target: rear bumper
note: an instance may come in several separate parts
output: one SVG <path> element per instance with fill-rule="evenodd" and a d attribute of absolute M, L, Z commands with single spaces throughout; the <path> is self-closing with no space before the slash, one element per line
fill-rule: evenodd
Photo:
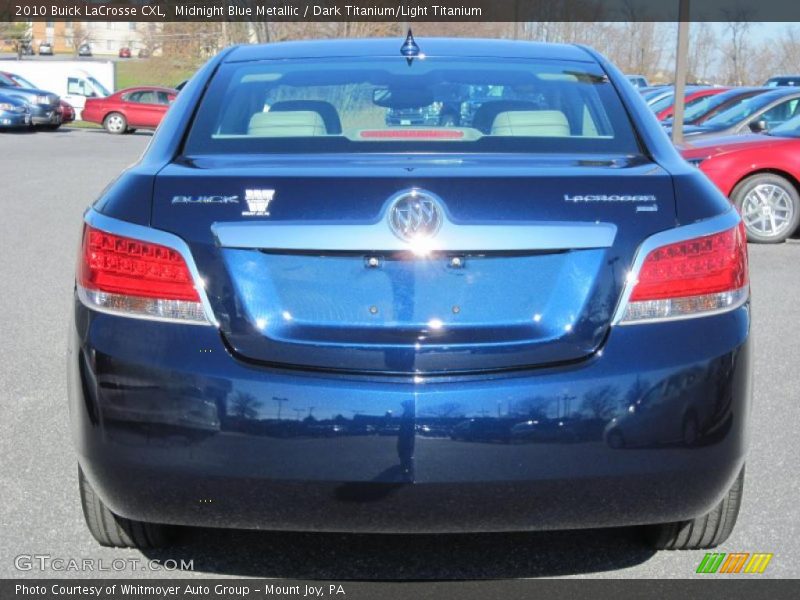
<path fill-rule="evenodd" d="M 501 531 L 614 526 L 673 521 L 701 515 L 719 501 L 744 464 L 750 396 L 749 304 L 727 314 L 666 324 L 614 327 L 600 355 L 575 365 L 482 376 L 409 380 L 279 371 L 241 363 L 229 355 L 215 328 L 146 322 L 90 312 L 77 301 L 69 354 L 70 415 L 80 464 L 103 500 L 118 514 L 140 520 L 189 525 L 270 529 L 393 532 Z"/>

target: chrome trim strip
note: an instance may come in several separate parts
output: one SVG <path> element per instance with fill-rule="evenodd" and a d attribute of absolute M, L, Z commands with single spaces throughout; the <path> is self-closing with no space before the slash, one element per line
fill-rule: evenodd
<path fill-rule="evenodd" d="M 420 241 L 419 248 L 412 242 L 401 240 L 392 233 L 384 217 L 377 222 L 369 224 L 315 224 L 307 222 L 270 221 L 248 222 L 220 222 L 212 224 L 212 231 L 221 247 L 271 250 L 383 252 L 424 251 L 464 252 L 469 251 L 523 251 L 607 248 L 613 245 L 617 229 L 614 224 L 597 222 L 576 223 L 568 222 L 539 222 L 506 224 L 494 222 L 487 224 L 466 225 L 456 224 L 445 218 L 437 235 Z"/>
<path fill-rule="evenodd" d="M 638 274 L 645 259 L 650 252 L 656 248 L 665 245 L 699 237 L 716 234 L 732 228 L 737 225 L 741 219 L 737 211 L 732 208 L 723 214 L 687 225 L 657 233 L 645 239 L 638 249 L 633 264 L 626 277 L 626 283 L 614 314 L 611 325 L 637 325 L 641 323 L 656 322 L 652 320 L 633 321 L 628 323 L 622 322 L 627 305 L 638 278 Z M 707 316 L 713 313 L 699 313 L 695 315 L 684 316 L 684 318 L 696 318 Z M 725 309 L 720 313 L 737 308 L 740 304 Z M 666 321 L 671 319 L 665 318 L 657 321 Z"/>
<path fill-rule="evenodd" d="M 203 279 L 198 271 L 190 250 L 185 241 L 176 235 L 167 232 L 136 224 L 103 215 L 90 207 L 84 215 L 84 221 L 91 226 L 110 233 L 133 238 L 170 247 L 180 253 L 186 262 L 208 321 L 207 325 L 220 326 L 215 317 L 206 293 Z M 187 324 L 201 324 L 196 322 L 186 321 L 175 321 Z M 97 311 L 96 305 L 88 304 L 89 308 Z"/>

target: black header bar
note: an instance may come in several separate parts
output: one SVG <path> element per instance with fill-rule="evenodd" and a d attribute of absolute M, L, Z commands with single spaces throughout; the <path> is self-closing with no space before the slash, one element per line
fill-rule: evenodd
<path fill-rule="evenodd" d="M 677 22 L 680 0 L 416 0 L 411 2 L 403 0 L 89 0 L 0 0 L 0 21 L 154 21 L 158 22 L 211 21 L 334 22 L 338 21 L 387 22 L 555 22 Z M 756 2 L 740 2 L 728 0 L 689 0 L 690 21 L 728 22 L 735 21 L 764 22 L 800 22 L 800 3 L 796 0 L 760 0 Z"/>

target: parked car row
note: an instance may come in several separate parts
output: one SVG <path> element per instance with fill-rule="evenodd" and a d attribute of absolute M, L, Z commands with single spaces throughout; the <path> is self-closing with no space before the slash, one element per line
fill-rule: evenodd
<path fill-rule="evenodd" d="M 54 56 L 54 47 L 52 43 L 47 41 L 42 41 L 38 46 L 38 54 L 41 56 Z M 82 44 L 78 47 L 77 54 L 80 57 L 93 57 L 93 52 L 91 44 L 87 42 Z M 132 58 L 133 52 L 130 47 L 121 47 L 118 53 L 118 58 Z M 32 44 L 25 44 L 22 48 L 22 55 L 34 55 L 35 53 Z M 151 54 L 149 50 L 145 48 L 140 48 L 137 53 L 137 58 L 149 58 Z"/>
<path fill-rule="evenodd" d="M 121 47 L 118 53 L 118 58 L 132 58 L 133 54 L 131 47 Z M 138 50 L 137 55 L 138 58 L 150 58 L 150 52 L 147 48 L 143 48 Z"/>
<path fill-rule="evenodd" d="M 16 77 L 25 79 L 29 83 L 28 87 L 45 90 L 57 95 L 75 109 L 75 118 L 80 119 L 86 99 L 110 96 L 115 86 L 115 68 L 113 63 L 108 61 L 63 60 L 55 61 L 24 61 L 0 60 L 0 71 L 12 72 Z"/>
<path fill-rule="evenodd" d="M 0 130 L 7 129 L 38 127 L 54 130 L 59 128 L 62 124 L 75 119 L 75 112 L 69 104 L 62 101 L 58 95 L 38 88 L 21 76 L 8 72 L 0 71 L 0 126 Z"/>
<path fill-rule="evenodd" d="M 52 43 L 43 40 L 38 47 L 38 54 L 41 56 L 54 56 L 54 48 Z M 92 49 L 90 43 L 83 43 L 78 48 L 77 55 L 81 57 L 92 57 L 93 55 Z M 31 50 L 25 54 L 33 55 L 33 51 L 31 46 L 26 46 Z"/>
<path fill-rule="evenodd" d="M 685 91 L 684 142 L 680 148 L 684 157 L 707 175 L 741 212 L 750 242 L 779 243 L 800 232 L 800 88 L 800 76 L 777 76 L 769 79 L 763 87 L 733 87 L 688 86 Z M 673 86 L 639 88 L 643 97 L 667 131 L 671 132 L 673 125 L 672 117 L 675 95 Z"/>
<path fill-rule="evenodd" d="M 109 133 L 120 134 L 134 131 L 139 128 L 155 129 L 178 93 L 176 89 L 153 86 L 142 86 L 125 89 L 112 94 L 105 85 L 113 85 L 113 71 L 109 79 L 105 64 L 90 65 L 85 69 L 66 64 L 29 63 L 21 65 L 9 62 L 5 68 L 18 67 L 36 80 L 53 86 L 60 92 L 45 91 L 20 74 L 4 70 L 0 63 L 0 102 L 4 108 L 0 120 L 0 128 L 6 129 L 38 127 L 53 130 L 78 118 L 102 125 Z M 59 94 L 64 94 L 72 102 L 68 102 Z"/>

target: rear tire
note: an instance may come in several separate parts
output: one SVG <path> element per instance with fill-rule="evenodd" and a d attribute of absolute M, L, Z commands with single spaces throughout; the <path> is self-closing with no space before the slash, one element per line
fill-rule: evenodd
<path fill-rule="evenodd" d="M 770 173 L 758 173 L 743 180 L 736 186 L 731 194 L 731 199 L 742 215 L 746 228 L 748 240 L 757 243 L 782 243 L 795 232 L 800 224 L 800 195 L 792 182 L 783 177 Z"/>
<path fill-rule="evenodd" d="M 125 133 L 128 127 L 126 118 L 121 114 L 117 112 L 112 112 L 105 117 L 103 121 L 103 125 L 107 132 L 117 135 Z"/>
<path fill-rule="evenodd" d="M 164 525 L 135 521 L 118 516 L 111 512 L 96 494 L 80 468 L 79 469 L 79 487 L 83 512 L 86 524 L 93 537 L 103 546 L 140 549 L 164 547 L 170 544 L 173 537 L 172 528 Z"/>
<path fill-rule="evenodd" d="M 694 519 L 680 522 L 650 526 L 647 530 L 648 540 L 655 549 L 662 550 L 691 550 L 713 548 L 726 541 L 734 529 L 740 509 L 743 490 L 745 469 L 743 467 L 736 480 L 723 499 L 714 509 L 705 515 Z"/>

